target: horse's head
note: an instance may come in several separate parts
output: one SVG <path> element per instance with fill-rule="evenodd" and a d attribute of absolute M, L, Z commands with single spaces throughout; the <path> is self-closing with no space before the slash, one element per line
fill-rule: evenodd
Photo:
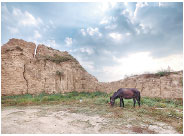
<path fill-rule="evenodd" d="M 110 97 L 110 102 L 111 106 L 114 106 L 115 100 L 113 97 Z"/>

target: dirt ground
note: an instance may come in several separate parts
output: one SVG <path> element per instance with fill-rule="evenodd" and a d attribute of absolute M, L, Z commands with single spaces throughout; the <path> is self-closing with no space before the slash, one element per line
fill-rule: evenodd
<path fill-rule="evenodd" d="M 83 109 L 79 107 L 75 107 L 63 105 L 42 105 L 40 106 L 34 106 L 6 107 L 2 107 L 1 118 L 1 128 L 2 134 L 64 134 L 102 134 L 106 133 L 115 134 L 115 133 L 122 134 L 135 134 L 139 133 L 156 134 L 154 133 L 174 134 L 178 133 L 173 127 L 168 124 L 150 119 L 145 119 L 144 122 L 140 122 L 133 117 L 129 118 L 119 118 L 117 119 L 108 117 L 112 116 L 107 113 L 108 118 L 101 115 L 97 113 L 87 112 L 84 111 L 90 111 L 90 109 Z"/>

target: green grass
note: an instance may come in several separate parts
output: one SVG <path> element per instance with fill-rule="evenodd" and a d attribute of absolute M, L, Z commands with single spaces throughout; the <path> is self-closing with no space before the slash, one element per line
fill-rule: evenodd
<path fill-rule="evenodd" d="M 47 103 L 52 102 L 57 102 L 55 103 L 61 102 L 74 101 L 83 100 L 91 102 L 90 101 L 92 100 L 94 104 L 100 105 L 105 104 L 107 104 L 109 101 L 109 97 L 113 94 L 108 94 L 104 92 L 98 92 L 100 91 L 94 92 L 80 92 L 72 91 L 74 92 L 70 92 L 62 94 L 58 93 L 59 94 L 49 94 L 51 95 L 44 93 L 44 92 L 38 95 L 34 96 L 30 94 L 21 95 L 11 96 L 2 96 L 1 102 L 3 106 L 16 105 L 26 105 L 30 104 L 32 105 L 37 104 L 41 104 L 47 102 Z M 141 105 L 158 108 L 183 108 L 182 101 L 180 100 L 165 99 L 157 98 L 152 98 L 145 97 L 141 98 Z M 126 100 L 128 99 L 124 99 L 124 103 L 126 107 L 130 107 L 133 105 L 133 101 L 132 99 Z M 119 106 L 119 100 L 118 98 L 115 102 L 115 106 Z"/>
<path fill-rule="evenodd" d="M 42 93 L 36 96 L 35 96 L 28 94 L 24 95 L 8 96 L 2 96 L 1 102 L 2 106 L 6 106 L 23 105 L 36 105 L 44 103 L 55 102 L 57 103 L 62 102 L 73 101 L 83 99 L 99 98 L 97 101 L 97 103 L 105 104 L 103 103 L 104 99 L 107 103 L 107 99 L 109 96 L 108 94 L 101 92 L 91 92 L 93 93 L 85 92 L 78 92 L 75 91 L 71 92 L 62 94 L 58 93 L 59 94 L 50 94 Z"/>
<path fill-rule="evenodd" d="M 155 75 L 160 77 L 165 76 L 170 74 L 171 72 L 167 70 L 161 70 L 156 73 L 155 74 Z"/>

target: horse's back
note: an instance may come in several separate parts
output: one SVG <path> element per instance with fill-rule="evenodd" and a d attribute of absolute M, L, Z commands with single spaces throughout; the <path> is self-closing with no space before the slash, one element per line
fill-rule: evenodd
<path fill-rule="evenodd" d="M 129 91 L 136 92 L 140 92 L 135 88 L 120 88 L 120 90 L 119 88 L 117 92 L 122 92 Z"/>
<path fill-rule="evenodd" d="M 119 95 L 123 97 L 128 99 L 134 97 L 138 96 L 139 94 L 140 96 L 140 92 L 135 88 L 120 88 L 117 92 Z"/>

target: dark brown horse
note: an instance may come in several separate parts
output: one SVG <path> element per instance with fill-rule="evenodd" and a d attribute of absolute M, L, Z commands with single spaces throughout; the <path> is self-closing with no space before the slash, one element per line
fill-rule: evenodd
<path fill-rule="evenodd" d="M 112 97 L 110 97 L 110 102 L 111 106 L 113 106 L 115 102 L 115 99 L 120 98 L 120 107 L 122 107 L 122 103 L 123 103 L 123 107 L 124 107 L 124 103 L 123 98 L 126 99 L 133 99 L 134 105 L 135 108 L 136 101 L 136 99 L 140 108 L 140 97 L 141 99 L 140 92 L 135 88 L 119 88 L 121 89 L 117 90 L 118 91 L 114 93 Z"/>

